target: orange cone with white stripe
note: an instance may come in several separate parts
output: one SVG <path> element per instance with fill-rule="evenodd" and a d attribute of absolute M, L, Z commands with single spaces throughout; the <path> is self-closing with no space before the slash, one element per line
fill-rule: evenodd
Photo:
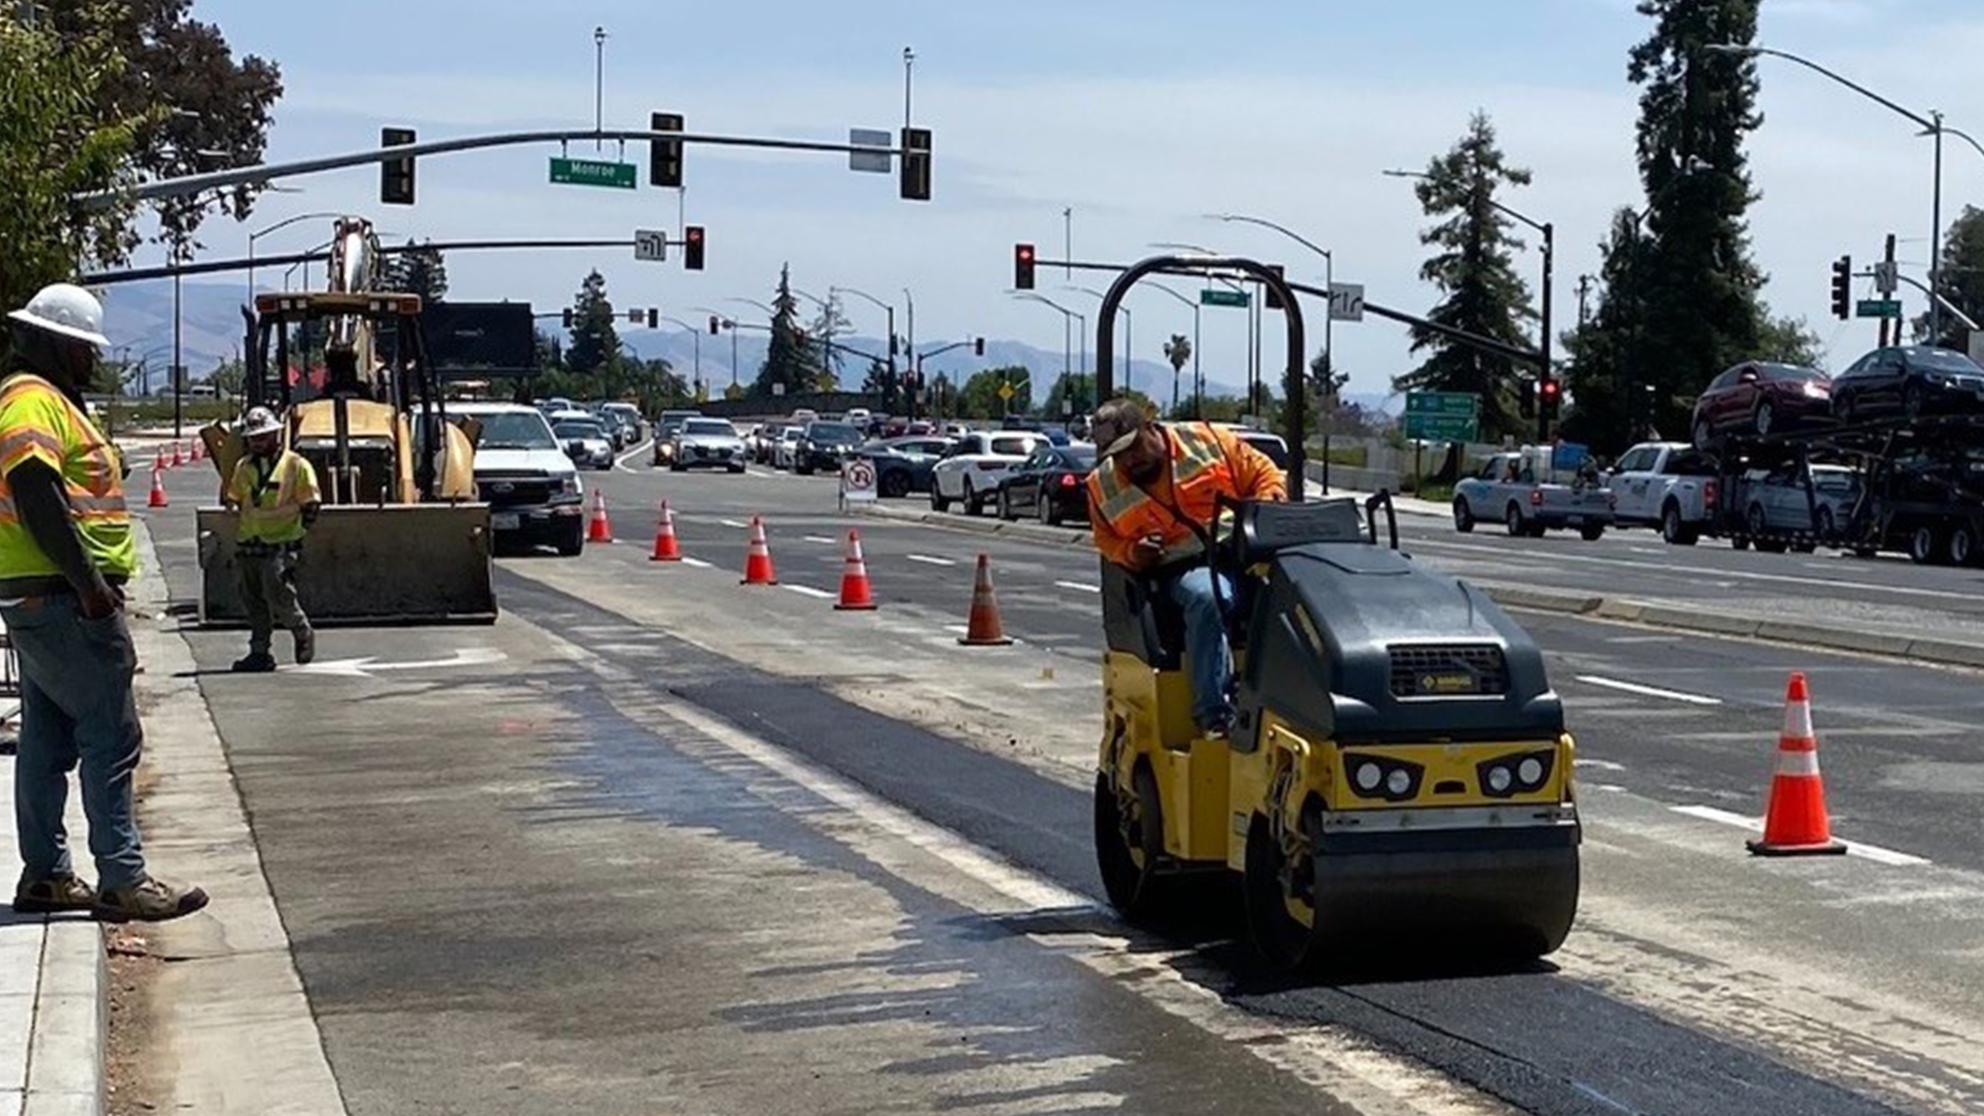
<path fill-rule="evenodd" d="M 602 492 L 596 487 L 588 526 L 587 543 L 612 543 L 614 540 Z"/>
<path fill-rule="evenodd" d="M 744 576 L 741 583 L 745 585 L 773 585 L 777 583 L 765 531 L 760 517 L 753 515 L 750 525 L 750 533 Z"/>
<path fill-rule="evenodd" d="M 162 448 L 155 453 L 154 467 L 154 471 L 162 471 L 167 465 L 167 461 Z"/>
<path fill-rule="evenodd" d="M 960 644 L 968 646 L 999 646 L 1012 644 L 1012 640 L 1004 635 L 1001 618 L 992 583 L 988 555 L 981 553 L 977 558 L 973 592 L 965 635 L 958 640 Z"/>
<path fill-rule="evenodd" d="M 872 586 L 866 569 L 858 531 L 849 529 L 847 549 L 839 599 L 835 606 L 836 610 L 872 610 L 877 607 L 872 595 Z"/>
<path fill-rule="evenodd" d="M 201 439 L 195 438 L 191 445 L 190 460 L 193 462 L 199 462 L 203 457 L 203 447 L 204 443 Z"/>
<path fill-rule="evenodd" d="M 1845 853 L 1846 846 L 1832 837 L 1817 754 L 1817 741 L 1813 727 L 1807 681 L 1802 671 L 1790 675 L 1784 727 L 1777 752 L 1777 768 L 1770 788 L 1763 838 L 1748 842 L 1749 850 L 1755 855 L 1777 856 Z"/>
<path fill-rule="evenodd" d="M 650 561 L 680 561 L 681 555 L 673 521 L 672 512 L 668 501 L 664 498 Z"/>
<path fill-rule="evenodd" d="M 173 450 L 170 465 L 175 468 L 181 467 L 186 463 L 183 445 L 179 442 L 175 441 L 173 444 Z"/>
<path fill-rule="evenodd" d="M 148 497 L 147 506 L 151 508 L 163 508 L 168 506 L 167 496 L 162 483 L 162 473 L 160 469 L 155 467 L 152 473 L 151 485 Z"/>

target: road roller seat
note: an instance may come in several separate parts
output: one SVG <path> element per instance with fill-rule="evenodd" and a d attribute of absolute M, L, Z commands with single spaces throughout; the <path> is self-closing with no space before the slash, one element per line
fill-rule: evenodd
<path fill-rule="evenodd" d="M 1129 653 L 1155 670 L 1174 671 L 1182 669 L 1182 650 L 1184 646 L 1184 623 L 1181 611 L 1157 586 L 1153 578 L 1135 573 L 1107 559 L 1101 561 L 1101 584 L 1104 625 L 1107 644 L 1111 651 Z"/>

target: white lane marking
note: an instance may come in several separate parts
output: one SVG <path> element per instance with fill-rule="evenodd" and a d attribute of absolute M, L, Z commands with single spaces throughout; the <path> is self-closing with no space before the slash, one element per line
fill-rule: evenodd
<path fill-rule="evenodd" d="M 1624 765 L 1611 761 L 1582 757 L 1577 757 L 1574 761 L 1574 767 L 1581 768 L 1588 767 L 1597 770 L 1612 772 L 1627 770 Z"/>
<path fill-rule="evenodd" d="M 747 529 L 750 524 L 734 519 L 725 518 L 718 521 L 723 526 L 737 529 Z"/>
<path fill-rule="evenodd" d="M 637 471 L 626 467 L 626 461 L 648 449 L 653 445 L 653 439 L 650 438 L 631 448 L 615 458 L 615 467 L 621 471 L 638 475 Z"/>
<path fill-rule="evenodd" d="M 1082 592 L 1098 594 L 1102 591 L 1098 585 L 1061 580 L 1057 580 L 1054 584 L 1059 587 Z"/>
<path fill-rule="evenodd" d="M 964 635 L 969 633 L 969 627 L 966 625 L 946 625 L 944 630 L 959 635 Z"/>
<path fill-rule="evenodd" d="M 1675 691 L 1593 675 L 1577 675 L 1575 679 L 1590 685 L 1642 695 L 1698 705 L 1710 706 L 1723 704 L 1720 699 L 1708 696 Z"/>
<path fill-rule="evenodd" d="M 1676 643 L 1681 642 L 1683 637 L 1664 635 L 1651 635 L 1647 636 L 1621 636 L 1609 637 L 1606 642 L 1614 644 L 1635 644 Z"/>
<path fill-rule="evenodd" d="M 1551 557 L 1557 561 L 1593 563 L 1600 565 L 1678 573 L 1697 578 L 1707 574 L 1720 578 L 1791 584 L 1807 589 L 1814 586 L 1854 589 L 1889 594 L 1966 601 L 1977 600 L 1974 593 L 1852 581 L 1834 578 L 1815 578 L 1808 575 L 1772 574 L 1669 563 L 1645 562 L 1579 555 L 1553 549 Z M 1495 555 L 1507 559 L 1508 548 L 1458 543 L 1440 539 L 1426 539 L 1417 544 L 1422 547 Z"/>
<path fill-rule="evenodd" d="M 1626 548 L 1631 552 L 1639 554 L 1654 555 L 1664 554 L 1666 552 L 1659 548 L 1640 546 L 1630 546 Z"/>
<path fill-rule="evenodd" d="M 804 540 L 813 543 L 824 545 L 835 545 L 837 540 L 823 536 L 811 535 L 803 536 Z"/>
<path fill-rule="evenodd" d="M 926 555 L 912 553 L 905 555 L 907 560 L 937 566 L 956 566 L 956 562 L 950 559 Z"/>
<path fill-rule="evenodd" d="M 1619 784 L 1605 783 L 1591 783 L 1582 785 L 1592 789 L 1615 793 L 1623 793 L 1627 792 L 1627 788 Z"/>
<path fill-rule="evenodd" d="M 713 568 L 710 562 L 696 558 L 687 556 L 683 556 L 680 560 L 683 564 L 696 568 L 705 569 Z"/>
<path fill-rule="evenodd" d="M 786 583 L 781 587 L 796 593 L 821 599 L 835 599 L 835 594 L 807 586 Z"/>
<path fill-rule="evenodd" d="M 1760 832 L 1765 820 L 1709 806 L 1693 805 L 1677 805 L 1668 807 L 1673 812 L 1755 832 Z M 1843 841 L 1849 854 L 1891 866 L 1913 867 L 1931 864 L 1927 858 L 1860 842 Z"/>

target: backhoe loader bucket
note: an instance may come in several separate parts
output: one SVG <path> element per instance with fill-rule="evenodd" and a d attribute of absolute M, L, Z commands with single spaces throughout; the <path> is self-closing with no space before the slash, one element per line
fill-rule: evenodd
<path fill-rule="evenodd" d="M 492 622 L 498 614 L 491 579 L 490 513 L 485 503 L 323 507 L 304 544 L 298 575 L 299 602 L 314 624 Z M 244 622 L 235 558 L 236 514 L 223 508 L 202 508 L 197 513 L 199 556 L 202 569 L 201 624 L 209 626 L 237 626 Z"/>

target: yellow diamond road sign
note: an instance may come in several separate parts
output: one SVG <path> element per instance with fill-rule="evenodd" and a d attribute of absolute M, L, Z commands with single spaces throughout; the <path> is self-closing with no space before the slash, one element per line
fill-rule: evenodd
<path fill-rule="evenodd" d="M 1003 400 L 1010 400 L 1018 393 L 1011 383 L 1007 382 L 1000 385 L 998 393 Z"/>

